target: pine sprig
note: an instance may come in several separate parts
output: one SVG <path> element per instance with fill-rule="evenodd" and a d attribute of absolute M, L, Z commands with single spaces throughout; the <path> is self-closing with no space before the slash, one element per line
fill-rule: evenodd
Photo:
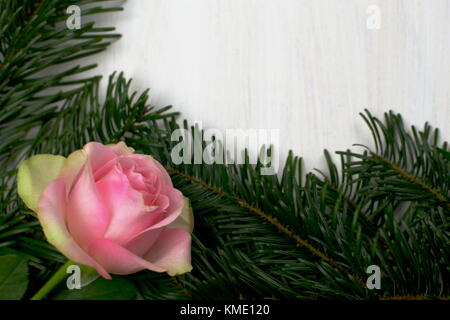
<path fill-rule="evenodd" d="M 11 176 L 11 172 L 26 153 L 32 152 L 34 140 L 31 133 L 47 126 L 50 119 L 60 116 L 60 104 L 82 93 L 90 83 L 95 80 L 90 77 L 82 77 L 82 73 L 95 67 L 97 65 L 75 66 L 66 63 L 103 51 L 119 35 L 112 32 L 115 28 L 96 28 L 94 22 L 84 22 L 79 30 L 69 30 L 64 22 L 67 18 L 66 9 L 73 4 L 81 6 L 83 18 L 91 14 L 99 14 L 120 10 L 120 7 L 104 7 L 99 5 L 100 1 L 84 1 L 54 0 L 36 1 L 32 0 L 22 1 L 5 0 L 0 2 L 0 166 L 6 170 L 0 177 Z M 10 181 L 6 179 L 1 183 L 11 185 Z M 78 75 L 79 79 L 72 79 Z"/>

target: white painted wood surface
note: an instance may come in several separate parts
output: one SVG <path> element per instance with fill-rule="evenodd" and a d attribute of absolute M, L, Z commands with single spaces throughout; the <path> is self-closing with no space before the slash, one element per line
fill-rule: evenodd
<path fill-rule="evenodd" d="M 350 147 L 352 143 L 370 143 L 371 137 L 358 113 L 367 107 L 378 116 L 391 108 L 403 114 L 408 123 L 422 125 L 426 120 L 441 128 L 445 139 L 449 140 L 450 106 L 450 0 L 129 0 L 124 2 L 125 11 L 109 16 L 107 21 L 98 21 L 102 25 L 115 25 L 123 37 L 105 52 L 93 59 L 100 65 L 93 73 L 108 75 L 115 70 L 123 70 L 127 77 L 134 78 L 134 87 L 139 90 L 151 88 L 152 103 L 158 106 L 171 104 L 191 121 L 202 120 L 204 128 L 256 128 L 279 129 L 281 138 L 279 148 L 283 159 L 289 149 L 304 157 L 309 169 L 316 167 L 323 168 L 322 152 L 325 147 L 333 151 Z M 368 5 L 380 6 L 381 28 L 377 30 L 367 29 Z"/>

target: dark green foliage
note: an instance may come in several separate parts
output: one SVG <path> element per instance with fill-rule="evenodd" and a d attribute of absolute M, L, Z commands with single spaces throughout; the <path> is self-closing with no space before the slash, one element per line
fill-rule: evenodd
<path fill-rule="evenodd" d="M 61 110 L 58 106 L 64 101 L 69 101 L 86 90 L 85 85 L 89 85 L 95 79 L 78 76 L 76 81 L 74 77 L 97 65 L 82 66 L 72 64 L 78 59 L 104 50 L 110 43 L 112 39 L 120 36 L 111 32 L 115 28 L 96 28 L 93 22 L 85 22 L 79 30 L 69 30 L 65 24 L 67 6 L 77 4 L 83 7 L 82 13 L 83 17 L 115 10 L 121 10 L 121 8 L 101 8 L 101 2 L 92 0 L 76 1 L 47 0 L 43 1 L 30 0 L 24 1 L 5 0 L 0 2 L 0 161 L 0 165 L 6 172 L 0 173 L 0 179 L 14 170 L 17 161 L 34 150 L 36 143 L 31 133 L 37 130 L 47 130 L 53 119 L 60 116 Z"/>
<path fill-rule="evenodd" d="M 21 299 L 27 287 L 28 281 L 28 276 L 27 259 L 25 256 L 9 254 L 7 255 L 0 256 L 0 300 L 16 300 Z"/>
<path fill-rule="evenodd" d="M 195 214 L 192 255 L 194 271 L 174 279 L 164 274 L 145 272 L 125 277 L 136 285 L 138 299 L 296 299 L 377 299 L 381 296 L 414 296 L 445 297 L 449 295 L 449 203 L 450 165 L 448 144 L 439 142 L 438 132 L 426 124 L 422 130 L 406 127 L 399 115 L 389 111 L 381 121 L 367 111 L 362 115 L 374 137 L 374 149 L 358 146 L 351 150 L 339 152 L 340 164 L 335 164 L 326 150 L 324 155 L 328 164 L 328 172 L 303 172 L 301 159 L 290 153 L 280 176 L 264 176 L 259 173 L 260 165 L 207 165 L 173 164 L 169 153 L 178 141 L 171 141 L 171 133 L 181 125 L 169 107 L 158 109 L 148 105 L 148 91 L 139 95 L 129 92 L 130 84 L 121 74 L 111 76 L 106 94 L 99 93 L 99 77 L 70 82 L 76 87 L 61 87 L 69 82 L 66 77 L 89 67 L 60 66 L 51 72 L 47 68 L 95 52 L 107 46 L 111 29 L 95 29 L 93 25 L 86 25 L 75 33 L 59 25 L 69 3 L 89 3 L 97 1 L 49 1 L 36 7 L 33 0 L 18 4 L 14 1 L 0 1 L 0 128 L 0 164 L 2 168 L 0 194 L 0 249 L 23 253 L 29 258 L 30 282 L 26 298 L 36 292 L 65 259 L 45 241 L 37 221 L 17 198 L 14 182 L 17 165 L 21 159 L 37 153 L 68 154 L 93 140 L 105 143 L 124 141 L 138 152 L 152 155 L 170 171 L 175 186 L 190 198 Z M 382 273 L 381 290 L 368 290 L 365 286 L 366 268 L 371 265 L 379 265 Z M 66 40 L 80 40 L 88 42 L 84 45 L 74 45 Z M 94 12 L 110 11 L 105 9 L 84 9 Z M 22 30 L 27 30 L 26 40 L 21 40 Z M 52 93 L 45 93 L 50 87 L 58 89 Z M 195 131 L 184 121 L 182 127 Z M 46 70 L 46 76 L 35 75 Z M 66 293 L 56 292 L 60 297 Z"/>

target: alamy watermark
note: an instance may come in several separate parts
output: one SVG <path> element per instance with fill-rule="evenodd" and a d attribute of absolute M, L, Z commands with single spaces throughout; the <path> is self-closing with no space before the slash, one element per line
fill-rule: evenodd
<path fill-rule="evenodd" d="M 196 122 L 195 126 L 195 130 L 190 130 L 181 128 L 173 131 L 171 137 L 171 141 L 178 142 L 171 150 L 171 160 L 175 165 L 184 164 L 242 164 L 246 163 L 254 165 L 260 164 L 260 175 L 272 175 L 277 174 L 279 166 L 279 156 L 276 146 L 279 145 L 279 129 L 226 129 L 224 132 L 218 129 L 209 129 L 202 131 L 202 127 L 201 122 Z M 242 152 L 246 149 L 248 150 L 247 156 Z"/>
<path fill-rule="evenodd" d="M 366 25 L 368 30 L 379 30 L 381 27 L 381 10 L 380 6 L 376 5 L 369 5 L 366 10 L 367 16 Z"/>
<path fill-rule="evenodd" d="M 379 266 L 377 265 L 371 265 L 367 267 L 366 272 L 367 273 L 371 275 L 367 278 L 366 284 L 366 287 L 371 290 L 376 289 L 381 289 L 381 271 Z"/>
<path fill-rule="evenodd" d="M 70 15 L 69 16 L 66 21 L 66 25 L 68 29 L 73 30 L 82 28 L 81 27 L 81 8 L 77 5 L 71 5 L 66 9 L 66 13 Z"/>
<path fill-rule="evenodd" d="M 66 272 L 67 273 L 71 275 L 67 277 L 66 283 L 68 290 L 81 289 L 81 270 L 79 266 L 77 265 L 71 265 L 67 267 Z"/>

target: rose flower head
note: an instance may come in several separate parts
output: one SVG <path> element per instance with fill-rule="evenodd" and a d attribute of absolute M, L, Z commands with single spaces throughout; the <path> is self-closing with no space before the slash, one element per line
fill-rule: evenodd
<path fill-rule="evenodd" d="M 127 275 L 146 269 L 158 272 L 166 272 L 171 276 L 191 271 L 191 233 L 193 229 L 193 215 L 188 199 L 178 190 L 174 188 L 170 177 L 162 165 L 150 156 L 136 153 L 122 142 L 112 145 L 90 142 L 81 149 L 70 154 L 67 158 L 55 155 L 40 154 L 23 161 L 18 170 L 18 193 L 28 207 L 36 212 L 48 241 L 70 260 L 95 268 L 102 277 L 109 279 L 111 274 Z"/>

